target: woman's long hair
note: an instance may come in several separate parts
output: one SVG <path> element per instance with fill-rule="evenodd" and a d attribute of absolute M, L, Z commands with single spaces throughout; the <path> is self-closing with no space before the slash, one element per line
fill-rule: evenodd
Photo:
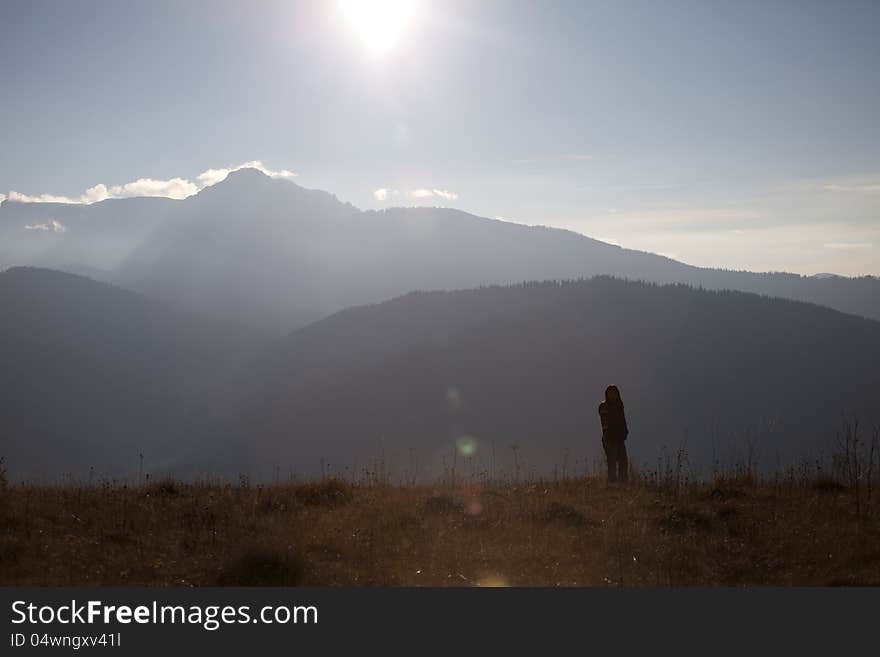
<path fill-rule="evenodd" d="M 619 389 L 616 385 L 609 385 L 605 390 L 605 402 L 611 405 L 618 405 L 622 409 L 624 405 L 623 404 Z"/>

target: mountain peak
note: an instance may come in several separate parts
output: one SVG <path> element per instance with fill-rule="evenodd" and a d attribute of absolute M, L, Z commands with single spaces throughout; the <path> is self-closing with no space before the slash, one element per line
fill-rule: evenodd
<path fill-rule="evenodd" d="M 222 182 L 233 180 L 268 180 L 272 178 L 257 168 L 251 167 L 242 167 L 242 168 L 231 171 Z"/>
<path fill-rule="evenodd" d="M 342 212 L 346 214 L 359 211 L 353 205 L 340 201 L 334 194 L 321 190 L 302 187 L 289 178 L 269 175 L 256 168 L 244 167 L 230 172 L 225 179 L 200 191 L 195 197 L 203 199 L 212 199 L 224 203 L 270 205 L 274 204 L 282 210 L 294 209 L 325 212 Z"/>
<path fill-rule="evenodd" d="M 225 198 L 234 197 L 244 199 L 252 198 L 256 196 L 263 196 L 271 190 L 282 190 L 286 191 L 303 189 L 288 179 L 274 178 L 255 168 L 245 167 L 230 172 L 222 181 L 204 188 L 197 195 L 198 197 Z"/>
<path fill-rule="evenodd" d="M 288 182 L 295 185 L 292 181 L 275 179 L 256 168 L 246 167 L 229 172 L 225 179 L 214 185 L 215 188 L 228 187 L 242 188 L 259 186 L 263 187 L 275 183 L 283 183 Z"/>

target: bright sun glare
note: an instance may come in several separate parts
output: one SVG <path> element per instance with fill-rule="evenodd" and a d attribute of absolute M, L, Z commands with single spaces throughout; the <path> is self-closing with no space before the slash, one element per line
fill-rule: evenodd
<path fill-rule="evenodd" d="M 416 4 L 414 0 L 341 0 L 340 5 L 343 14 L 370 51 L 377 53 L 383 53 L 389 51 L 397 42 L 413 16 Z"/>

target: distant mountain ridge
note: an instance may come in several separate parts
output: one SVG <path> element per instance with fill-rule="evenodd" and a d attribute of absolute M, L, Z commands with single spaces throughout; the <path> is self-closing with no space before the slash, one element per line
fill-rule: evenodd
<path fill-rule="evenodd" d="M 487 468 L 492 457 L 512 468 L 510 445 L 517 446 L 522 461 L 546 474 L 569 459 L 600 458 L 597 406 L 605 386 L 615 382 L 622 389 L 631 431 L 630 448 L 636 464 L 653 466 L 665 445 L 670 456 L 683 445 L 691 460 L 688 465 L 705 473 L 715 459 L 730 464 L 751 446 L 764 468 L 796 460 L 798 455 L 827 453 L 844 415 L 860 417 L 864 427 L 880 420 L 880 323 L 812 305 L 736 292 L 699 291 L 680 285 L 658 286 L 601 277 L 585 281 L 536 283 L 451 292 L 413 293 L 381 304 L 349 309 L 293 333 L 268 354 L 237 395 L 239 410 L 208 433 L 218 458 L 266 475 L 274 465 L 314 475 L 320 461 L 348 469 L 382 458 L 389 467 L 407 468 L 417 454 L 425 474 L 438 475 L 453 465 L 457 446 L 468 440 L 480 458 L 476 468 Z"/>
<path fill-rule="evenodd" d="M 247 354 L 252 342 L 241 333 L 170 305 L 81 276 L 37 268 L 12 268 L 0 274 L 0 454 L 16 477 L 54 481 L 66 473 L 82 478 L 92 469 L 100 476 L 136 471 L 139 452 L 147 455 L 147 468 L 176 463 L 188 437 L 187 427 L 210 416 L 213 408 L 204 405 L 208 392 Z"/>
<path fill-rule="evenodd" d="M 82 271 L 84 267 L 108 272 L 101 278 L 148 295 L 194 306 L 222 317 L 246 318 L 256 328 L 278 335 L 352 305 L 376 302 L 414 290 L 453 289 L 536 280 L 567 279 L 604 275 L 661 283 L 679 283 L 712 289 L 731 289 L 816 303 L 850 313 L 880 320 L 880 280 L 873 277 L 800 276 L 782 273 L 765 274 L 698 268 L 657 255 L 625 249 L 565 230 L 497 221 L 446 208 L 394 208 L 382 211 L 362 211 L 326 192 L 305 189 L 290 181 L 272 179 L 251 168 L 232 172 L 226 180 L 182 201 L 145 198 L 106 201 L 91 205 L 25 204 L 6 201 L 0 206 L 0 264 L 29 264 Z M 43 225 L 54 218 L 64 230 L 25 230 L 25 225 Z"/>
<path fill-rule="evenodd" d="M 37 266 L 55 268 L 69 266 L 111 271 L 118 267 L 128 253 L 138 244 L 147 239 L 151 231 L 173 214 L 180 201 L 166 198 L 143 197 L 127 199 L 111 199 L 90 205 L 63 203 L 28 203 L 6 200 L 0 203 L 0 269 L 16 266 Z"/>
<path fill-rule="evenodd" d="M 656 461 L 663 445 L 673 452 L 684 443 L 696 469 L 752 444 L 765 466 L 827 448 L 845 413 L 858 415 L 866 425 L 876 422 L 880 392 L 880 323 L 813 305 L 737 292 L 715 292 L 606 278 L 484 287 L 471 290 L 411 293 L 382 303 L 349 308 L 274 341 L 257 341 L 241 331 L 172 305 L 87 278 L 44 269 L 16 268 L 0 273 L 0 451 L 12 477 L 53 481 L 64 475 L 133 476 L 143 453 L 147 472 L 188 477 L 249 475 L 262 480 L 288 472 L 310 477 L 327 471 L 354 474 L 379 462 L 399 474 L 418 461 L 422 478 L 438 476 L 460 459 L 460 468 L 487 468 L 490 457 L 510 472 L 513 445 L 522 464 L 540 474 L 600 456 L 596 407 L 606 384 L 617 383 L 622 390 L 632 433 L 630 447 L 636 465 Z"/>

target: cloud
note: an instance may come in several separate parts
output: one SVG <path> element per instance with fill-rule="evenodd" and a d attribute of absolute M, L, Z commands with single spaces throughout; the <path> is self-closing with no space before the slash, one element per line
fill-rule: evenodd
<path fill-rule="evenodd" d="M 418 188 L 420 189 L 411 190 L 408 194 L 409 197 L 415 199 L 421 199 L 437 197 L 447 200 L 457 200 L 459 195 L 455 192 L 435 188 L 431 189 L 425 188 Z"/>
<path fill-rule="evenodd" d="M 110 198 L 153 197 L 165 197 L 179 200 L 195 194 L 199 191 L 199 187 L 193 182 L 180 178 L 173 178 L 169 180 L 159 180 L 148 178 L 143 178 L 123 185 L 110 187 Z M 104 187 L 102 184 L 95 187 Z"/>
<path fill-rule="evenodd" d="M 253 160 L 234 166 L 225 168 L 209 169 L 198 175 L 196 179 L 200 184 L 200 189 L 206 187 L 216 184 L 224 180 L 232 172 L 245 168 L 251 168 L 256 169 L 268 176 L 274 179 L 293 179 L 299 175 L 294 172 L 286 169 L 276 170 L 269 169 L 259 160 Z"/>
<path fill-rule="evenodd" d="M 221 168 L 223 169 L 215 169 L 211 168 L 203 172 L 197 176 L 197 181 L 204 186 L 210 186 L 223 181 L 231 171 L 231 169 Z"/>
<path fill-rule="evenodd" d="M 59 196 L 48 194 L 42 194 L 37 196 L 33 196 L 20 193 L 13 190 L 8 193 L 8 200 L 23 203 L 61 203 L 70 204 L 81 203 L 82 201 L 63 196 Z"/>
<path fill-rule="evenodd" d="M 824 243 L 824 248 L 839 250 L 854 250 L 869 249 L 873 247 L 873 244 L 865 242 L 834 242 L 832 243 Z"/>
<path fill-rule="evenodd" d="M 98 184 L 86 190 L 82 197 L 84 203 L 91 203 L 101 201 L 111 197 L 105 184 Z"/>
<path fill-rule="evenodd" d="M 1 193 L 0 194 L 0 203 L 3 203 L 6 198 L 6 195 Z"/>
<path fill-rule="evenodd" d="M 148 196 L 154 196 L 181 199 L 196 193 L 200 189 L 190 181 L 180 178 L 175 178 L 168 180 L 159 180 L 148 178 L 143 178 L 125 184 L 108 187 L 102 183 L 90 187 L 81 195 L 77 197 L 71 197 L 46 194 L 32 196 L 13 191 L 9 192 L 9 200 L 25 203 L 52 203 L 75 204 L 90 204 L 113 198 L 126 198 Z"/>
<path fill-rule="evenodd" d="M 47 223 L 25 225 L 25 230 L 49 231 L 59 233 L 67 232 L 67 228 L 60 222 L 54 219 L 50 219 Z"/>
<path fill-rule="evenodd" d="M 825 190 L 834 192 L 851 193 L 880 193 L 880 183 L 854 184 L 838 184 L 837 183 L 824 185 Z"/>
<path fill-rule="evenodd" d="M 140 197 L 162 197 L 180 200 L 198 193 L 201 189 L 221 182 L 232 172 L 245 168 L 254 168 L 274 179 L 282 179 L 291 180 L 298 175 L 294 172 L 286 169 L 276 170 L 269 169 L 259 160 L 252 160 L 238 165 L 224 168 L 210 168 L 198 175 L 195 182 L 190 180 L 178 177 L 165 180 L 161 179 L 143 178 L 120 185 L 107 186 L 101 182 L 89 188 L 80 196 L 72 197 L 47 194 L 29 195 L 10 190 L 8 196 L 0 194 L 0 203 L 5 199 L 23 203 L 45 203 L 90 204 L 109 199 Z"/>
<path fill-rule="evenodd" d="M 376 200 L 381 202 L 390 201 L 400 196 L 400 192 L 396 189 L 383 188 L 379 188 L 373 191 L 373 196 Z"/>
<path fill-rule="evenodd" d="M 433 189 L 433 195 L 443 198 L 447 200 L 458 200 L 458 194 L 450 191 L 437 189 Z"/>
<path fill-rule="evenodd" d="M 447 201 L 453 201 L 458 199 L 459 195 L 455 192 L 447 190 L 435 188 L 418 188 L 403 192 L 403 196 L 413 200 L 434 199 L 441 199 Z M 401 195 L 401 192 L 396 189 L 382 187 L 374 190 L 372 194 L 377 201 L 384 202 L 388 201 Z"/>

